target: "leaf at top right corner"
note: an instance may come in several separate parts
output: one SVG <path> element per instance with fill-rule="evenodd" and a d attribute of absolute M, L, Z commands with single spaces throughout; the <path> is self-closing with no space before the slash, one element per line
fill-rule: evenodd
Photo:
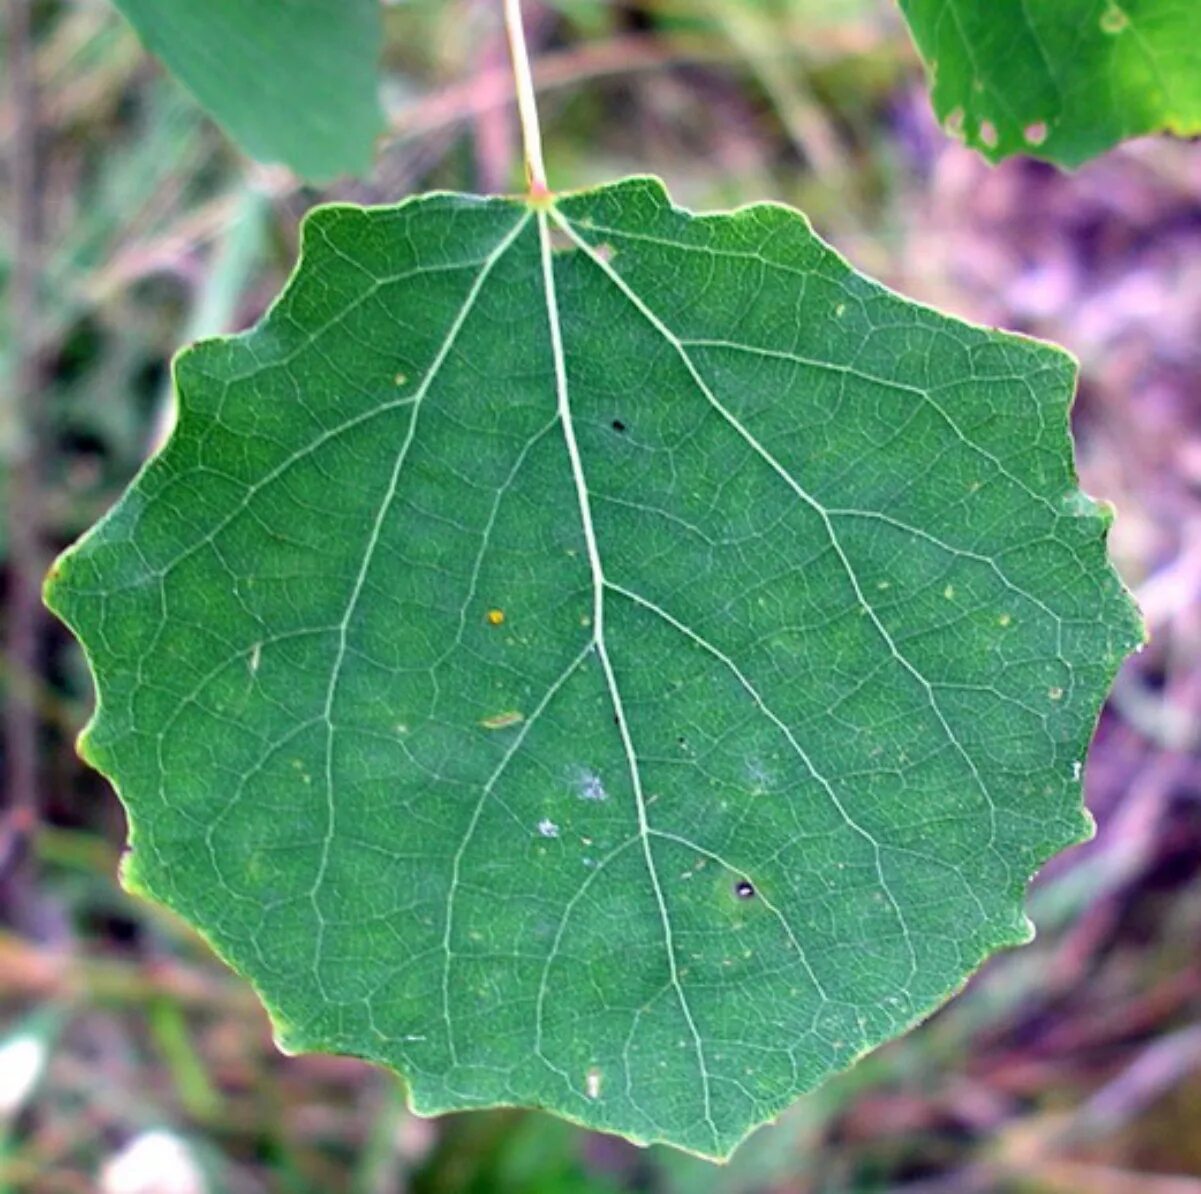
<path fill-rule="evenodd" d="M 1201 134 L 1201 4 L 1196 0 L 899 0 L 928 72 L 935 111 L 946 129 L 994 161 L 1024 153 L 1067 167 L 1077 166 L 1128 138 L 1164 131 L 1182 136 Z"/>

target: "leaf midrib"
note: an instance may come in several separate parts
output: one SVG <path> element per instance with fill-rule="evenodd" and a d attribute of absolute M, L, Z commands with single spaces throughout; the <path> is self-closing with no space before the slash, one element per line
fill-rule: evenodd
<path fill-rule="evenodd" d="M 718 1152 L 721 1135 L 714 1120 L 710 1076 L 705 1057 L 704 1044 L 682 984 L 669 912 L 650 842 L 651 833 L 641 775 L 621 695 L 605 638 L 605 594 L 607 583 L 591 512 L 590 496 L 575 431 L 569 395 L 566 361 L 557 299 L 550 229 L 551 211 L 557 224 L 579 243 L 566 220 L 553 208 L 538 211 L 539 251 L 554 370 L 557 405 L 571 467 L 592 579 L 593 609 L 591 648 L 595 650 L 606 682 L 626 760 L 635 802 L 639 837 L 646 866 L 660 917 L 671 985 L 692 1039 L 700 1078 L 704 1120 L 712 1136 L 714 1150 Z"/>

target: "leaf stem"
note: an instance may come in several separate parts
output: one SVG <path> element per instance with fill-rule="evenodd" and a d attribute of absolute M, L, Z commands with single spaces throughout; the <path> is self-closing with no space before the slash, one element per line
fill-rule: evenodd
<path fill-rule="evenodd" d="M 543 157 L 541 133 L 536 103 L 534 87 L 523 25 L 520 0 L 504 0 L 505 21 L 508 35 L 524 144 L 524 151 L 529 197 L 534 200 L 544 199 L 550 194 Z"/>

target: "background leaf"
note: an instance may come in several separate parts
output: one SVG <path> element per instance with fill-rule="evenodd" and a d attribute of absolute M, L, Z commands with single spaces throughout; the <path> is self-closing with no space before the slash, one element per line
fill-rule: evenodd
<path fill-rule="evenodd" d="M 1074 167 L 1125 139 L 1162 130 L 1184 136 L 1201 133 L 1201 6 L 1193 0 L 899 0 L 930 75 L 935 109 L 947 129 L 995 161 L 1018 152 Z"/>
<path fill-rule="evenodd" d="M 1076 489 L 1067 426 L 1073 367 L 1058 349 L 949 320 L 858 276 L 789 209 L 766 205 L 699 219 L 670 206 L 659 183 L 637 179 L 529 209 L 522 202 L 437 195 L 385 209 L 321 208 L 306 220 L 302 263 L 280 302 L 253 333 L 199 345 L 179 358 L 180 427 L 112 514 L 56 567 L 48 599 L 86 644 L 100 701 L 84 750 L 119 787 L 132 817 L 127 882 L 184 914 L 264 993 L 286 1047 L 352 1052 L 400 1069 L 418 1111 L 523 1103 L 622 1134 L 718 1156 L 825 1076 L 931 1011 L 992 949 L 1025 940 L 1024 883 L 1047 856 L 1089 832 L 1079 799 L 1080 764 L 1104 693 L 1141 629 L 1103 551 L 1107 518 Z"/>
<path fill-rule="evenodd" d="M 247 153 L 264 162 L 282 162 L 307 179 L 324 180 L 341 174 L 366 172 L 374 161 L 374 140 L 384 126 L 377 91 L 381 32 L 378 0 L 149 0 L 114 0 L 146 45 L 174 73 Z"/>

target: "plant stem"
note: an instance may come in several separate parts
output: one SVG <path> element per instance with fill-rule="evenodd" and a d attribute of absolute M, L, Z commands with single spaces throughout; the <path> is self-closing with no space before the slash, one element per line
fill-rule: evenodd
<path fill-rule="evenodd" d="M 529 57 L 522 18 L 520 0 L 504 0 L 505 21 L 508 35 L 523 137 L 528 190 L 531 199 L 542 199 L 550 194 L 543 157 L 541 134 Z"/>

